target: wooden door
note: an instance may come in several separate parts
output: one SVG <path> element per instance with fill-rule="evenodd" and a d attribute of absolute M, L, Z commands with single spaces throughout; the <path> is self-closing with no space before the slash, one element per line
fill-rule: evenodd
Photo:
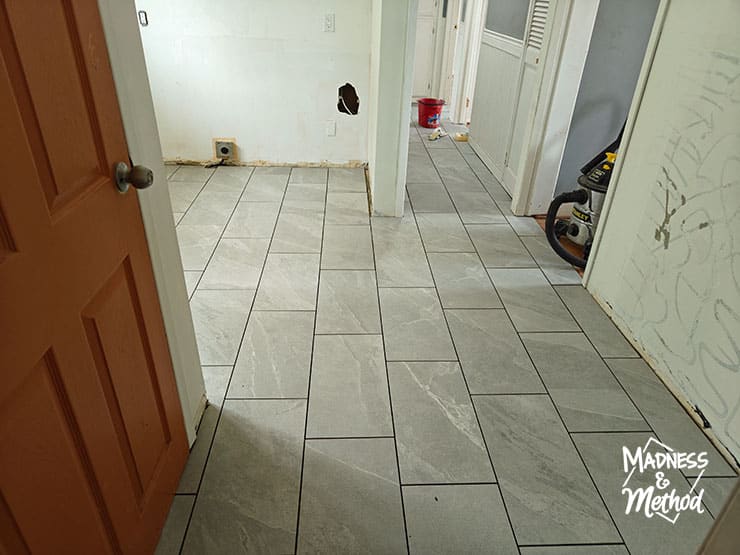
<path fill-rule="evenodd" d="M 119 194 L 112 179 L 113 164 L 129 158 L 96 0 L 2 0 L 0 8 L 0 342 L 0 553 L 144 553 L 153 551 L 187 455 L 186 437 L 136 192 Z"/>

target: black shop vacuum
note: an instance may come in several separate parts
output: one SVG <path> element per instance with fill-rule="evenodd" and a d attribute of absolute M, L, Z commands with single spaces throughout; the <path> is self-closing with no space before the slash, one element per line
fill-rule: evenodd
<path fill-rule="evenodd" d="M 546 219 L 545 230 L 548 241 L 556 253 L 565 260 L 576 267 L 585 268 L 588 258 L 611 177 L 617 154 L 624 130 L 624 125 L 616 139 L 580 169 L 581 174 L 577 180 L 579 188 L 573 191 L 563 193 L 555 197 L 549 207 Z M 561 204 L 574 203 L 569 220 L 558 220 L 557 214 Z M 561 237 L 583 248 L 583 256 L 580 257 L 568 251 L 561 242 Z"/>

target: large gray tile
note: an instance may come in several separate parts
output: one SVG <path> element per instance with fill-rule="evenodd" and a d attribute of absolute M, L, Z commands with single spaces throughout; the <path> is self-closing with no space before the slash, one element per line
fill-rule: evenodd
<path fill-rule="evenodd" d="M 191 297 L 203 273 L 199 271 L 184 271 L 184 274 L 187 294 L 189 299 Z"/>
<path fill-rule="evenodd" d="M 704 489 L 703 503 L 709 510 L 716 519 L 732 491 L 738 481 L 738 477 L 733 477 L 721 478 L 723 477 L 713 478 L 709 477 L 700 479 L 700 489 Z M 694 479 L 690 479 L 692 484 Z"/>
<path fill-rule="evenodd" d="M 538 269 L 490 269 L 489 273 L 496 289 L 518 332 L 554 331 L 580 331 L 578 326 L 544 276 Z"/>
<path fill-rule="evenodd" d="M 348 226 L 326 225 L 324 229 L 323 248 L 321 262 L 321 269 L 374 269 L 374 261 L 370 229 L 369 225 L 352 225 Z"/>
<path fill-rule="evenodd" d="M 384 333 L 387 359 L 399 361 L 422 360 L 456 360 L 455 352 L 435 289 L 431 288 L 380 288 L 381 315 Z"/>
<path fill-rule="evenodd" d="M 311 380 L 309 410 L 306 436 L 311 438 L 389 436 L 393 435 L 382 335 L 328 335 L 315 337 Z"/>
<path fill-rule="evenodd" d="M 462 485 L 415 486 L 403 486 L 403 494 L 409 541 L 410 553 L 414 555 L 478 554 L 487 553 L 518 555 L 518 550 L 508 520 L 498 487 L 492 484 Z"/>
<path fill-rule="evenodd" d="M 306 405 L 305 400 L 226 400 L 182 553 L 292 553 L 295 541 Z"/>
<path fill-rule="evenodd" d="M 369 214 L 368 199 L 366 193 L 328 193 L 326 197 L 326 225 L 365 225 L 369 223 Z"/>
<path fill-rule="evenodd" d="M 544 231 L 535 218 L 528 216 L 517 216 L 510 214 L 510 210 L 503 210 L 509 223 L 517 234 L 522 237 L 527 236 L 544 236 Z"/>
<path fill-rule="evenodd" d="M 424 213 L 416 215 L 420 233 L 425 247 L 426 252 L 474 252 L 474 248 L 468 237 L 467 233 L 457 214 L 445 214 Z"/>
<path fill-rule="evenodd" d="M 472 394 L 529 393 L 544 393 L 545 389 L 525 349 L 504 310 L 446 310 L 445 312 L 452 336 L 469 389 Z"/>
<path fill-rule="evenodd" d="M 577 333 L 529 333 L 520 336 L 542 378 L 569 432 L 590 431 L 647 431 L 649 427 L 615 378 L 583 334 Z"/>
<path fill-rule="evenodd" d="M 364 168 L 329 168 L 328 183 L 328 192 L 366 192 L 365 172 Z"/>
<path fill-rule="evenodd" d="M 377 288 L 374 272 L 370 270 L 366 271 L 336 270 L 322 270 L 320 277 L 316 329 L 317 334 L 348 333 L 366 333 L 377 334 L 381 333 Z"/>
<path fill-rule="evenodd" d="M 240 349 L 229 388 L 228 398 L 245 398 L 256 397 L 260 398 L 307 397 L 313 338 L 314 312 L 305 312 L 256 311 L 251 314 Z"/>
<path fill-rule="evenodd" d="M 302 182 L 289 182 L 288 186 L 285 193 L 285 201 L 307 201 L 324 203 L 326 199 L 327 187 L 325 182 L 318 183 Z"/>
<path fill-rule="evenodd" d="M 178 555 L 185 533 L 188 524 L 195 499 L 195 495 L 176 495 L 173 500 L 170 510 L 159 540 L 155 553 L 155 555 Z"/>
<path fill-rule="evenodd" d="M 554 288 L 596 349 L 602 357 L 627 358 L 639 356 L 620 332 L 615 325 L 590 294 L 583 286 L 559 286 Z"/>
<path fill-rule="evenodd" d="M 321 247 L 324 221 L 323 206 L 323 201 L 318 205 L 316 201 L 292 200 L 285 199 L 276 225 L 271 247 L 271 252 L 296 253 L 321 253 Z"/>
<path fill-rule="evenodd" d="M 710 465 L 706 466 L 705 476 L 732 476 L 736 474 L 704 434 L 647 364 L 641 359 L 607 359 L 607 363 L 661 441 L 679 452 L 707 452 Z M 697 476 L 700 470 L 695 469 L 684 471 L 687 476 Z"/>
<path fill-rule="evenodd" d="M 178 212 L 185 213 L 203 187 L 204 183 L 199 181 L 193 182 L 172 181 L 167 184 L 173 212 Z"/>
<path fill-rule="evenodd" d="M 385 555 L 406 553 L 403 516 L 393 439 L 311 440 L 306 442 L 297 553 L 363 553 Z"/>
<path fill-rule="evenodd" d="M 313 167 L 293 167 L 291 173 L 289 183 L 327 184 L 328 168 Z"/>
<path fill-rule="evenodd" d="M 203 190 L 198 196 L 185 214 L 181 221 L 181 225 L 218 225 L 223 228 L 227 223 L 236 206 L 240 193 L 212 191 L 208 191 Z"/>
<path fill-rule="evenodd" d="M 520 239 L 533 257 L 551 284 L 556 285 L 581 284 L 582 279 L 573 266 L 566 262 L 555 253 L 552 249 L 544 235 L 536 236 L 525 236 Z"/>
<path fill-rule="evenodd" d="M 484 188 L 463 157 L 456 149 L 438 149 L 430 151 L 430 155 L 445 185 L 450 192 L 455 191 L 486 192 Z"/>
<path fill-rule="evenodd" d="M 683 511 L 674 524 L 656 515 L 649 519 L 642 511 L 626 514 L 627 497 L 622 493 L 627 476 L 623 466 L 623 446 L 632 451 L 645 444 L 652 435 L 648 433 L 604 433 L 600 434 L 574 434 L 573 439 L 606 503 L 630 552 L 635 554 L 670 555 L 695 554 L 712 524 L 712 518 L 707 511 L 700 515 L 692 511 Z M 656 473 L 648 470 L 644 474 L 636 470 L 629 479 L 627 488 L 650 488 L 656 485 Z M 671 488 L 675 487 L 678 495 L 686 494 L 690 487 L 679 471 L 664 469 L 663 476 L 671 482 Z"/>
<path fill-rule="evenodd" d="M 619 543 L 621 539 L 558 415 L 548 396 L 543 395 L 474 396 L 474 403 L 487 444 L 492 456 L 501 489 L 517 540 L 520 545 L 591 543 Z M 620 464 L 620 459 L 614 459 L 615 468 Z"/>
<path fill-rule="evenodd" d="M 213 174 L 206 185 L 205 191 L 210 191 L 233 192 L 241 195 L 254 169 L 253 167 L 245 166 L 221 166 L 216 168 Z"/>
<path fill-rule="evenodd" d="M 261 282 L 255 300 L 254 310 L 315 310 L 318 284 L 319 262 L 319 255 L 313 254 L 288 254 L 270 253 L 267 258 Z"/>
<path fill-rule="evenodd" d="M 231 238 L 268 238 L 272 237 L 273 232 L 280 208 L 280 202 L 239 202 L 224 232 L 224 237 Z"/>
<path fill-rule="evenodd" d="M 290 173 L 290 168 L 286 167 L 256 167 L 249 180 L 240 200 L 245 201 L 275 201 L 279 202 L 282 198 L 287 185 L 288 177 Z"/>
<path fill-rule="evenodd" d="M 372 222 L 372 234 L 376 265 L 378 285 L 382 287 L 433 287 L 434 284 L 413 214 L 407 214 L 402 218 L 391 218 L 373 217 Z"/>
<path fill-rule="evenodd" d="M 537 267 L 536 263 L 524 246 L 520 239 L 514 232 L 508 224 L 502 225 L 470 225 L 466 228 L 485 266 L 489 268 L 522 268 Z"/>
<path fill-rule="evenodd" d="M 520 551 L 521 555 L 629 555 L 629 553 L 624 545 L 572 545 L 568 546 L 529 547 L 523 547 Z"/>
<path fill-rule="evenodd" d="M 199 290 L 193 294 L 190 304 L 200 357 L 201 365 L 233 365 L 250 310 L 255 290 Z"/>
<path fill-rule="evenodd" d="M 493 482 L 495 478 L 488 455 L 459 365 L 455 362 L 400 362 L 388 364 L 388 370 L 401 478 L 403 484 L 440 483 Z"/>
<path fill-rule="evenodd" d="M 201 166 L 187 165 L 180 165 L 175 173 L 170 176 L 169 180 L 173 182 L 199 182 L 203 185 L 210 178 L 214 171 L 214 168 L 206 168 Z"/>
<path fill-rule="evenodd" d="M 428 257 L 443 308 L 499 308 L 503 306 L 491 283 L 489 276 L 475 253 L 430 253 Z"/>
<path fill-rule="evenodd" d="M 258 285 L 269 243 L 269 239 L 221 239 L 199 283 L 199 289 L 256 289 Z"/>
<path fill-rule="evenodd" d="M 462 221 L 466 224 L 499 224 L 506 223 L 506 219 L 487 192 L 453 191 L 450 194 Z"/>
<path fill-rule="evenodd" d="M 455 208 L 444 186 L 440 183 L 414 183 L 406 185 L 406 188 L 415 213 L 438 213 L 455 214 Z"/>
<path fill-rule="evenodd" d="M 178 225 L 176 231 L 184 271 L 203 271 L 215 248 L 221 234 L 222 226 L 214 225 Z"/>
<path fill-rule="evenodd" d="M 441 179 L 423 144 L 409 144 L 409 151 L 407 169 L 406 183 L 441 183 Z"/>

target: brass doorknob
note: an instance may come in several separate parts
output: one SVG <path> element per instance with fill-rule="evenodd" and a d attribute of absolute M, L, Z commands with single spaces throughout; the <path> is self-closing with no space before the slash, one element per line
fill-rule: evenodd
<path fill-rule="evenodd" d="M 117 188 L 119 192 L 124 193 L 128 191 L 130 184 L 139 189 L 144 189 L 150 187 L 154 181 L 154 176 L 152 170 L 144 166 L 136 165 L 131 168 L 124 162 L 119 162 L 115 165 L 114 172 L 114 176 Z"/>

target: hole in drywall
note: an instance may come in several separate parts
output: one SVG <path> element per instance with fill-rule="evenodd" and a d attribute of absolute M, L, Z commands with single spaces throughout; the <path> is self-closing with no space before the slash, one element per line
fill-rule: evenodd
<path fill-rule="evenodd" d="M 353 85 L 347 83 L 338 89 L 338 102 L 337 107 L 339 112 L 351 115 L 357 115 L 359 108 L 359 98 Z"/>

